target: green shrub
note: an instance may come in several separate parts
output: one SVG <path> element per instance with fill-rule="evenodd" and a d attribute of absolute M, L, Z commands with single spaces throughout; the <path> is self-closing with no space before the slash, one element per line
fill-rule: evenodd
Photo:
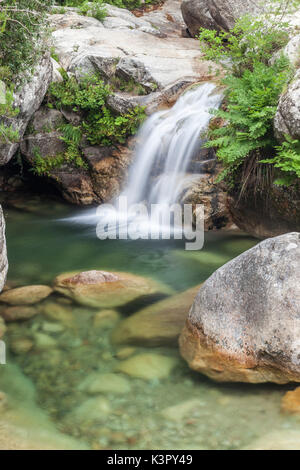
<path fill-rule="evenodd" d="M 95 18 L 100 21 L 103 21 L 107 15 L 107 11 L 105 7 L 104 2 L 101 0 L 94 0 L 93 3 L 92 3 L 87 0 L 79 7 L 82 15 L 90 16 Z"/>
<path fill-rule="evenodd" d="M 26 72 L 28 75 L 46 48 L 44 41 L 46 30 L 46 16 L 51 6 L 52 2 L 48 0 L 1 0 L 0 5 L 0 68 L 10 72 L 10 75 L 16 83 L 19 74 Z"/>
<path fill-rule="evenodd" d="M 2 123 L 0 123 L 0 143 L 5 144 L 18 142 L 19 140 L 19 132 L 15 130 L 14 129 L 12 126 L 7 126 Z"/>
<path fill-rule="evenodd" d="M 144 3 L 146 4 L 156 4 L 161 2 L 163 0 L 147 0 L 143 3 L 141 0 L 105 0 L 105 2 L 103 3 L 111 4 L 118 7 L 123 8 L 125 8 L 131 10 L 141 7 Z M 57 3 L 63 6 L 76 7 L 81 7 L 87 3 L 87 1 L 85 0 L 58 0 Z M 94 4 L 95 3 L 99 3 L 98 2 L 98 0 L 94 0 Z M 88 7 L 84 6 L 83 11 Z M 93 3 L 93 0 L 91 0 L 90 4 L 92 1 Z M 95 15 L 90 15 L 93 16 Z"/>
<path fill-rule="evenodd" d="M 67 78 L 61 83 L 55 83 L 50 86 L 50 106 L 52 104 L 59 109 L 62 107 L 66 107 L 80 113 L 82 120 L 81 129 L 82 133 L 92 145 L 113 145 L 126 142 L 127 137 L 135 133 L 145 117 L 144 109 L 138 107 L 123 115 L 118 115 L 112 112 L 107 105 L 107 98 L 111 93 L 109 85 L 105 85 L 98 77 L 93 76 L 86 78 L 79 83 L 75 78 Z"/>
<path fill-rule="evenodd" d="M 274 135 L 273 122 L 280 96 L 294 73 L 287 59 L 277 52 L 288 43 L 288 25 L 282 21 L 284 6 L 291 6 L 291 2 L 281 2 L 280 7 L 267 15 L 267 21 L 253 18 L 248 16 L 241 18 L 230 32 L 219 32 L 202 29 L 199 35 L 201 48 L 205 58 L 222 64 L 225 71 L 225 76 L 221 81 L 225 86 L 225 104 L 223 109 L 215 112 L 216 116 L 220 118 L 224 126 L 210 129 L 206 146 L 216 148 L 216 154 L 223 164 L 224 170 L 219 179 L 225 179 L 230 186 L 244 189 L 247 184 L 247 180 L 254 180 L 249 175 L 270 174 L 268 164 L 282 172 L 288 172 L 288 178 L 279 177 L 275 182 L 288 183 L 294 178 L 299 176 L 299 142 L 288 140 L 280 146 Z"/>
<path fill-rule="evenodd" d="M 262 163 L 267 163 L 272 165 L 276 168 L 280 169 L 282 173 L 281 177 L 277 178 L 275 181 L 276 184 L 288 186 L 294 182 L 296 178 L 300 178 L 300 141 L 292 139 L 290 136 L 286 135 L 285 138 L 286 140 L 280 145 L 276 146 L 276 155 L 272 158 L 267 159 L 262 161 Z"/>
<path fill-rule="evenodd" d="M 274 52 L 286 45 L 289 38 L 287 25 L 279 21 L 274 28 L 267 27 L 265 21 L 246 15 L 239 20 L 230 32 L 218 32 L 201 28 L 199 33 L 200 47 L 207 60 L 212 60 L 220 63 L 235 76 L 241 76 L 245 70 L 252 70 L 254 64 L 258 62 L 268 65 L 269 61 L 272 57 Z"/>

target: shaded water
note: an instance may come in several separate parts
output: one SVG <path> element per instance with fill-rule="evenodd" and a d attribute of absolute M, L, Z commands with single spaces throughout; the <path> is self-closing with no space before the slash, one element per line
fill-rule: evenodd
<path fill-rule="evenodd" d="M 79 306 L 57 294 L 46 300 L 60 312 L 55 320 L 41 313 L 29 321 L 10 325 L 5 339 L 10 347 L 9 363 L 17 364 L 36 387 L 38 407 L 45 410 L 55 425 L 61 432 L 77 438 L 81 444 L 97 449 L 240 449 L 276 429 L 283 432 L 299 428 L 299 421 L 280 415 L 280 400 L 286 388 L 269 385 L 257 386 L 236 384 L 232 385 L 217 384 L 189 370 L 176 349 L 168 347 L 150 348 L 138 347 L 126 352 L 123 346 L 114 346 L 110 339 L 115 324 L 97 325 L 94 317 L 100 310 Z M 6 210 L 8 249 L 10 262 L 9 281 L 10 285 L 24 285 L 34 283 L 51 283 L 55 275 L 65 271 L 97 269 L 125 271 L 154 278 L 180 292 L 203 281 L 220 266 L 255 244 L 255 240 L 239 234 L 207 233 L 204 249 L 200 252 L 185 252 L 180 241 L 99 241 L 89 227 L 58 223 L 54 213 L 52 219 L 42 213 L 47 213 L 42 204 L 37 215 Z M 127 381 L 124 393 L 114 391 L 90 394 L 81 386 L 92 373 L 113 373 L 126 353 L 135 357 L 144 352 L 173 358 L 177 367 L 165 378 L 148 380 L 117 374 Z M 14 347 L 16 341 L 26 338 L 34 342 L 41 334 L 46 335 L 48 343 L 21 354 Z M 5 381 L 5 366 L 0 366 L 0 388 L 10 394 L 14 380 Z M 72 215 L 69 208 L 60 208 L 59 217 Z M 120 312 L 121 318 L 134 312 Z M 30 407 L 25 400 L 23 407 Z M 44 426 L 41 420 L 41 431 Z"/>

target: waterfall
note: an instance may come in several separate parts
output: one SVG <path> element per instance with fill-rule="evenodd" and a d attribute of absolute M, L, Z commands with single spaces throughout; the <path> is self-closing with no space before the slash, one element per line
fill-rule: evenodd
<path fill-rule="evenodd" d="M 183 94 L 171 109 L 157 112 L 148 119 L 142 127 L 138 136 L 138 143 L 133 164 L 130 171 L 128 183 L 123 195 L 127 196 L 128 204 L 138 203 L 145 200 L 149 203 L 162 203 L 171 204 L 176 201 L 181 181 L 186 175 L 188 166 L 191 160 L 201 147 L 202 142 L 201 135 L 207 129 L 211 116 L 210 110 L 215 109 L 221 104 L 222 96 L 215 92 L 216 86 L 210 82 L 197 87 L 194 87 Z M 155 171 L 159 173 L 155 178 Z"/>
<path fill-rule="evenodd" d="M 146 120 L 137 137 L 137 145 L 126 188 L 118 198 L 113 202 L 114 206 L 111 211 L 105 204 L 99 207 L 96 214 L 94 210 L 72 219 L 72 221 L 94 225 L 100 218 L 102 226 L 111 224 L 112 220 L 118 224 L 120 235 L 121 229 L 133 221 L 137 228 L 137 233 L 149 233 L 149 227 L 153 228 L 153 219 L 138 216 L 134 210 L 130 212 L 130 208 L 144 201 L 149 206 L 158 204 L 167 208 L 177 201 L 183 183 L 187 177 L 187 173 L 191 177 L 195 171 L 190 168 L 193 159 L 198 158 L 203 142 L 202 134 L 206 131 L 212 115 L 210 110 L 219 108 L 222 100 L 222 95 L 218 93 L 214 84 L 208 83 L 198 86 L 194 86 L 183 94 L 171 109 L 156 112 Z M 126 199 L 130 216 L 126 210 L 120 209 L 120 201 Z M 199 169 L 203 163 L 200 157 L 196 173 L 202 173 Z M 163 224 L 160 228 L 163 233 Z"/>

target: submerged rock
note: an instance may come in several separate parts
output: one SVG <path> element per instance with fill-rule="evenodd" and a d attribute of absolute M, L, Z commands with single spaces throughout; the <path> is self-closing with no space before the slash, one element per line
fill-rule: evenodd
<path fill-rule="evenodd" d="M 6 322 L 11 322 L 25 320 L 29 319 L 38 314 L 38 310 L 34 307 L 26 306 L 15 306 L 11 307 L 8 307 L 3 310 L 0 311 L 0 316 L 5 319 Z"/>
<path fill-rule="evenodd" d="M 177 359 L 169 356 L 166 356 L 154 353 L 142 353 L 144 354 L 139 354 L 119 363 L 119 364 L 116 368 L 117 371 L 122 372 L 130 376 L 147 380 L 152 380 L 168 378 L 177 363 Z"/>
<path fill-rule="evenodd" d="M 41 310 L 42 312 L 48 319 L 56 321 L 60 323 L 68 328 L 72 328 L 74 325 L 74 318 L 72 312 L 72 311 L 69 306 L 58 304 L 54 302 L 46 302 L 43 306 Z"/>
<path fill-rule="evenodd" d="M 54 282 L 54 289 L 59 292 L 71 298 L 80 304 L 92 307 L 96 307 L 111 308 L 124 305 L 140 297 L 156 293 L 164 292 L 169 292 L 169 289 L 150 279 L 128 273 L 99 271 L 93 270 L 89 271 L 76 273 L 66 273 L 57 277 Z"/>
<path fill-rule="evenodd" d="M 292 414 L 296 414 L 300 415 L 300 387 L 297 387 L 295 390 L 287 392 L 282 399 L 281 404 L 281 411 L 285 413 Z"/>
<path fill-rule="evenodd" d="M 166 420 L 175 422 L 180 423 L 186 418 L 191 418 L 194 412 L 198 412 L 199 408 L 203 407 L 205 403 L 199 399 L 192 399 L 177 404 L 173 406 L 168 407 L 161 411 L 161 414 Z"/>
<path fill-rule="evenodd" d="M 6 331 L 6 329 L 7 329 L 4 321 L 3 318 L 0 317 L 0 340 L 3 337 Z"/>
<path fill-rule="evenodd" d="M 300 434 L 299 430 L 290 430 L 280 428 L 282 429 L 271 432 L 256 440 L 250 445 L 243 449 L 244 450 L 299 450 Z"/>
<path fill-rule="evenodd" d="M 94 318 L 93 319 L 93 326 L 98 329 L 106 328 L 110 328 L 114 326 L 119 320 L 120 319 L 120 315 L 117 311 L 113 310 L 104 310 L 95 314 Z"/>
<path fill-rule="evenodd" d="M 94 422 L 101 421 L 107 419 L 107 415 L 111 413 L 111 408 L 109 402 L 106 398 L 102 397 L 96 397 L 94 398 L 90 398 L 86 400 L 72 411 L 68 416 L 68 419 L 76 423 L 78 422 L 82 424 L 89 424 Z"/>
<path fill-rule="evenodd" d="M 181 353 L 192 369 L 201 372 L 217 381 L 250 382 L 254 383 L 267 382 L 286 383 L 292 381 L 300 382 L 300 364 L 299 360 L 300 350 L 300 322 L 299 318 L 300 296 L 299 280 L 300 264 L 300 233 L 290 233 L 271 239 L 267 239 L 220 268 L 206 281 L 196 297 L 180 339 Z"/>
<path fill-rule="evenodd" d="M 0 391 L 0 413 L 2 413 L 7 409 L 8 405 L 8 401 L 7 397 L 5 393 Z"/>
<path fill-rule="evenodd" d="M 89 394 L 93 395 L 102 393 L 125 394 L 129 392 L 131 387 L 128 380 L 120 375 L 112 373 L 98 373 L 96 372 L 89 375 L 80 385 L 80 390 L 85 391 Z"/>
<path fill-rule="evenodd" d="M 34 335 L 35 347 L 38 349 L 50 349 L 55 347 L 56 345 L 56 341 L 52 337 L 47 334 L 38 332 L 37 331 Z"/>
<path fill-rule="evenodd" d="M 26 286 L 8 290 L 4 292 L 0 295 L 0 301 L 12 305 L 29 305 L 37 303 L 46 298 L 54 291 L 51 288 L 45 285 L 32 285 L 30 286 Z"/>
<path fill-rule="evenodd" d="M 180 334 L 195 296 L 199 289 L 199 285 L 184 292 L 163 300 L 147 307 L 122 321 L 112 333 L 112 341 L 117 344 L 133 344 L 150 346 L 154 346 L 171 344 L 176 345 Z"/>
<path fill-rule="evenodd" d="M 126 359 L 131 356 L 136 352 L 136 349 L 137 348 L 128 346 L 129 347 L 124 347 L 117 351 L 116 353 L 116 357 L 121 360 Z"/>
<path fill-rule="evenodd" d="M 25 338 L 22 337 L 18 338 L 12 339 L 9 345 L 12 352 L 17 355 L 21 355 L 25 354 L 33 349 L 34 345 L 33 339 L 29 338 Z"/>

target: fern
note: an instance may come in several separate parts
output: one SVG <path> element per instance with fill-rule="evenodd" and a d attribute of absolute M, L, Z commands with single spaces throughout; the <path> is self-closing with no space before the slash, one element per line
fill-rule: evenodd
<path fill-rule="evenodd" d="M 296 178 L 300 178 L 300 141 L 292 139 L 290 136 L 286 135 L 285 138 L 286 140 L 280 145 L 275 147 L 276 151 L 276 155 L 272 158 L 263 160 L 260 162 L 274 165 L 274 167 L 279 169 L 284 174 L 275 180 L 276 184 L 288 186 L 294 182 Z"/>
<path fill-rule="evenodd" d="M 289 76 L 290 71 L 286 60 L 282 57 L 272 67 L 259 62 L 253 64 L 253 70 L 245 70 L 241 77 L 230 74 L 223 80 L 226 87 L 227 111 L 219 110 L 214 114 L 228 123 L 225 127 L 210 130 L 210 140 L 206 143 L 206 147 L 215 147 L 219 158 L 223 163 L 226 171 L 224 175 L 233 174 L 236 170 L 251 153 L 257 150 L 274 146 L 275 140 L 273 133 L 273 120 L 277 108 L 278 98 Z"/>

